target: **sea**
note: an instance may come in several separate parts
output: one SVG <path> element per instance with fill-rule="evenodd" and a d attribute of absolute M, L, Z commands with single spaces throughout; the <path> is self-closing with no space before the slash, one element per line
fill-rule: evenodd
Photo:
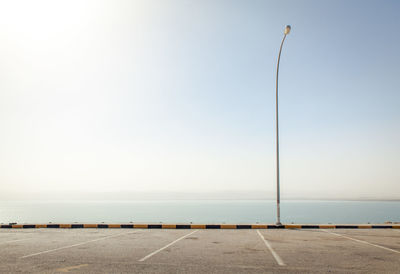
<path fill-rule="evenodd" d="M 136 201 L 0 201 L 0 223 L 6 224 L 11 223 L 124 223 L 222 223 L 243 224 L 276 223 L 276 201 L 268 200 L 147 200 L 138 200 Z M 281 202 L 281 223 L 299 223 L 303 224 L 334 223 L 344 224 L 357 223 L 369 223 L 400 222 L 400 201 L 341 201 L 292 200 Z"/>

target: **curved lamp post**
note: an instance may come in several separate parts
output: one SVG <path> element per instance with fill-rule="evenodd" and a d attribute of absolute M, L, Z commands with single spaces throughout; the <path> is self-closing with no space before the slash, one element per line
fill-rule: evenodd
<path fill-rule="evenodd" d="M 290 33 L 291 27 L 290 25 L 286 25 L 284 32 L 284 36 L 281 43 L 279 52 L 277 65 L 276 80 L 276 148 L 277 170 L 277 220 L 276 225 L 282 225 L 280 221 L 280 178 L 279 159 L 279 132 L 278 105 L 278 84 L 279 66 L 281 53 L 284 41 L 285 41 L 286 36 Z"/>

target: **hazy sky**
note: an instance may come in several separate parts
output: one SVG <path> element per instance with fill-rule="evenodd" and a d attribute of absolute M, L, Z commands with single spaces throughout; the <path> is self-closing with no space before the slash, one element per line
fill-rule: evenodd
<path fill-rule="evenodd" d="M 281 197 L 375 197 L 400 198 L 400 35 L 400 1 L 247 1 L 219 0 L 97 1 L 0 1 L 0 193 L 19 193 L 63 191 L 83 192 L 150 191 L 210 192 L 223 190 L 275 193 L 275 80 L 276 60 L 285 24 L 292 24 L 292 31 L 286 40 L 282 54 L 280 76 Z"/>

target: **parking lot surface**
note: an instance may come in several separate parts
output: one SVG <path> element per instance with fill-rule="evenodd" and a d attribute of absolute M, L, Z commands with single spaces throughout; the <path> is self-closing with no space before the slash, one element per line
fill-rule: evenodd
<path fill-rule="evenodd" d="M 400 229 L 310 229 L 270 230 L 266 229 L 224 230 L 207 230 L 185 229 L 179 230 L 157 229 L 0 229 L 0 273 L 173 273 L 328 273 L 341 273 L 345 272 L 360 273 L 399 273 L 400 265 Z"/>

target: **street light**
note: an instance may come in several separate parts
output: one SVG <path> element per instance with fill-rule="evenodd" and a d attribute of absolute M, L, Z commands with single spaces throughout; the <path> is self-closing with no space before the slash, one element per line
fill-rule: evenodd
<path fill-rule="evenodd" d="M 282 225 L 280 221 L 280 179 L 279 160 L 279 134 L 278 103 L 278 84 L 279 66 L 281 53 L 284 41 L 285 41 L 286 36 L 290 33 L 291 27 L 290 25 L 286 25 L 284 32 L 284 36 L 281 43 L 279 52 L 277 65 L 276 80 L 276 148 L 277 170 L 277 220 L 276 225 Z"/>

